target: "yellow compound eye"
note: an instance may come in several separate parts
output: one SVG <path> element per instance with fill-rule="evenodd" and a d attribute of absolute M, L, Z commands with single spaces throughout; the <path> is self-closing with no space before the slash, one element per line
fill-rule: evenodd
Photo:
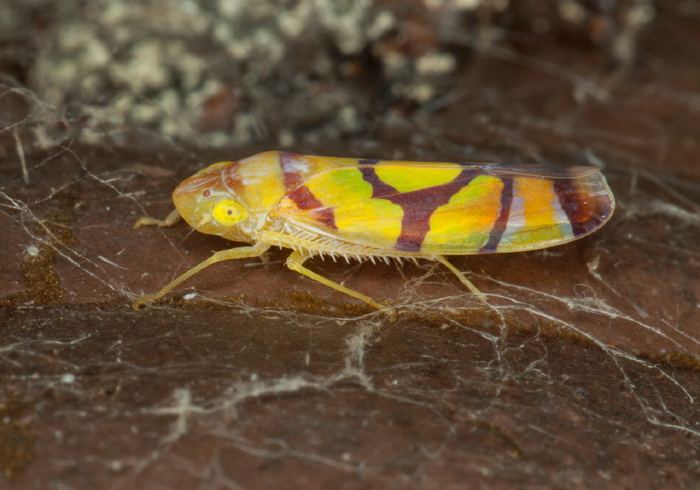
<path fill-rule="evenodd" d="M 211 212 L 213 218 L 220 224 L 224 226 L 231 226 L 236 224 L 245 219 L 248 213 L 243 205 L 232 199 L 225 199 L 218 202 L 213 208 Z"/>

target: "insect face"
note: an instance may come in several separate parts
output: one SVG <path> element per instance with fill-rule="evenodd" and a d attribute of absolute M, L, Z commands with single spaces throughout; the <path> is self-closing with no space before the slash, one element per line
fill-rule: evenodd
<path fill-rule="evenodd" d="M 230 190 L 226 188 L 221 178 L 221 164 L 218 164 L 197 174 L 183 182 L 173 193 L 173 200 L 180 215 L 194 228 L 202 232 L 221 236 L 231 239 L 245 239 L 239 228 L 244 224 L 249 215 L 247 207 L 232 195 Z"/>

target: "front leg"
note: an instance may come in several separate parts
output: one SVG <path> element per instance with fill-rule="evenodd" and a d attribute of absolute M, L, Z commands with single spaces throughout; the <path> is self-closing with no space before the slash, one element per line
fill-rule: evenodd
<path fill-rule="evenodd" d="M 138 219 L 135 223 L 133 228 L 136 229 L 142 226 L 149 226 L 168 227 L 173 225 L 179 221 L 182 218 L 177 209 L 174 209 L 164 220 L 160 220 L 147 217 L 142 217 Z"/>
<path fill-rule="evenodd" d="M 396 317 L 394 310 L 391 308 L 385 308 L 370 297 L 348 288 L 315 273 L 303 266 L 303 264 L 310 256 L 298 251 L 294 251 L 288 258 L 286 262 L 287 267 L 325 285 L 358 299 L 370 305 L 379 310 L 386 312 L 389 316 L 391 321 L 394 321 Z"/>
<path fill-rule="evenodd" d="M 233 259 L 256 257 L 263 255 L 271 245 L 260 243 L 253 246 L 241 247 L 220 251 L 215 253 L 208 259 L 188 271 L 164 287 L 157 294 L 141 297 L 132 302 L 132 308 L 137 309 L 144 304 L 162 297 L 183 282 L 195 274 L 207 267 L 218 262 Z"/>

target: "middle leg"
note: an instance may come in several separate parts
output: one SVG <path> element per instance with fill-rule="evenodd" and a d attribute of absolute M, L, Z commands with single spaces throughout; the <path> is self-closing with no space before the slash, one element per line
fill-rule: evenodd
<path fill-rule="evenodd" d="M 290 269 L 300 273 L 312 279 L 336 290 L 358 299 L 376 308 L 389 314 L 391 321 L 395 321 L 395 313 L 393 309 L 384 307 L 370 297 L 348 288 L 326 278 L 313 272 L 302 265 L 310 256 L 298 251 L 293 251 L 286 261 L 286 266 Z"/>

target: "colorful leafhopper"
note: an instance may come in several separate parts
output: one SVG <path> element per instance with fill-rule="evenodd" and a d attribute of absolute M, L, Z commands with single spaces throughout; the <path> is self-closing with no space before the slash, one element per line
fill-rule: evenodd
<path fill-rule="evenodd" d="M 595 167 L 572 167 L 555 169 L 539 165 L 502 165 L 461 163 L 429 163 L 307 156 L 284 152 L 265 152 L 239 161 L 217 163 L 202 170 L 180 184 L 172 194 L 176 209 L 166 220 L 140 219 L 135 225 L 154 224 L 161 226 L 173 224 L 181 215 L 195 230 L 251 245 L 219 251 L 166 286 L 157 294 L 140 298 L 133 303 L 134 308 L 164 295 L 193 275 L 210 265 L 225 260 L 262 256 L 272 245 L 293 250 L 286 262 L 287 267 L 328 286 L 365 302 L 379 309 L 384 308 L 372 298 L 330 280 L 306 268 L 303 263 L 313 255 L 365 259 L 411 258 L 437 261 L 448 268 L 474 293 L 481 294 L 462 273 L 443 256 L 526 251 L 567 243 L 589 234 L 601 227 L 614 212 L 614 199 L 603 175 Z"/>

